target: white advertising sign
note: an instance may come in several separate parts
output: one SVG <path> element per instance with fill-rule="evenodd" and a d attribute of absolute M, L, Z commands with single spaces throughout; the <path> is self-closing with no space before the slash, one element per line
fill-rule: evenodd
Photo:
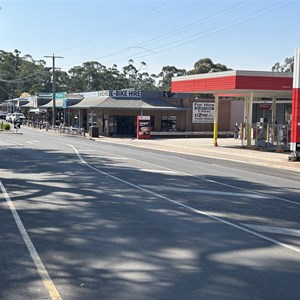
<path fill-rule="evenodd" d="M 193 103 L 192 122 L 195 123 L 214 123 L 214 103 L 204 102 L 195 102 Z"/>

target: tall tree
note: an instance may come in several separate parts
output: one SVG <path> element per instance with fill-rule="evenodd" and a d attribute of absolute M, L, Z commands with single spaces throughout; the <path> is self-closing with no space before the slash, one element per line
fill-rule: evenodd
<path fill-rule="evenodd" d="M 166 91 L 170 91 L 171 87 L 171 81 L 172 77 L 181 76 L 187 75 L 186 74 L 186 70 L 184 69 L 178 69 L 174 66 L 164 66 L 158 76 L 159 80 L 158 85 L 159 85 L 159 89 Z"/>
<path fill-rule="evenodd" d="M 0 52 L 0 101 L 11 98 L 18 97 L 24 92 L 34 93 L 38 87 L 44 90 L 48 88 L 47 83 L 47 77 L 50 81 L 51 77 L 49 71 L 45 67 L 45 62 L 41 60 L 42 61 L 36 61 L 28 54 L 22 57 L 20 50 L 14 50 L 14 52 L 6 52 L 2 50 Z"/>
<path fill-rule="evenodd" d="M 232 69 L 228 69 L 227 66 L 219 63 L 215 64 L 210 58 L 205 58 L 198 60 L 194 65 L 194 69 L 187 72 L 187 75 L 200 74 L 215 72 L 218 72 L 231 70 Z"/>
<path fill-rule="evenodd" d="M 123 73 L 128 80 L 129 82 L 129 87 L 132 88 L 136 89 L 140 89 L 141 85 L 142 76 L 141 76 L 140 72 L 146 65 L 146 63 L 145 62 L 141 62 L 139 69 L 134 66 L 134 62 L 131 58 L 128 63 L 129 63 L 128 65 L 123 67 Z"/>
<path fill-rule="evenodd" d="M 275 63 L 273 67 L 272 66 L 272 71 L 275 72 L 293 72 L 294 66 L 294 57 L 290 57 L 292 58 L 286 58 L 284 62 L 285 63 L 281 65 L 279 62 Z"/>

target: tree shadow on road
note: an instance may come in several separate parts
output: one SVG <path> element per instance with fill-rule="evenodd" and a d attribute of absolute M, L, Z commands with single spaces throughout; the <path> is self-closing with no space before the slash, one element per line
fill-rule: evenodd
<path fill-rule="evenodd" d="M 59 151 L 16 149 L 1 149 L 1 155 L 11 159 L 1 163 L 2 181 L 34 245 L 63 299 L 238 299 L 297 299 L 300 291 L 299 283 L 300 254 L 289 250 L 234 227 L 231 223 L 239 226 L 243 223 L 268 224 L 272 221 L 277 226 L 299 227 L 299 206 L 267 197 L 268 193 L 285 198 L 288 191 L 290 198 L 299 199 L 299 190 L 284 190 L 260 184 L 243 181 L 231 176 L 206 176 L 192 177 L 183 175 L 153 172 L 131 166 L 127 163 L 106 158 L 99 158 L 86 154 L 82 157 L 100 173 L 79 162 L 76 154 Z M 19 237 L 5 200 L 1 197 L 1 213 L 2 217 L 1 238 L 2 265 L 7 264 L 16 275 L 10 277 L 11 282 L 18 279 L 22 282 L 21 290 L 38 279 L 28 275 L 33 273 L 33 267 Z M 17 287 L 6 280 L 7 285 L 2 285 L 0 295 L 5 298 Z M 299 243 L 299 239 L 280 237 L 286 243 Z M 14 249 L 14 266 L 7 253 L 8 249 Z M 265 191 L 265 195 L 246 193 L 246 189 L 250 191 Z M 225 224 L 209 216 L 216 216 L 229 223 Z"/>

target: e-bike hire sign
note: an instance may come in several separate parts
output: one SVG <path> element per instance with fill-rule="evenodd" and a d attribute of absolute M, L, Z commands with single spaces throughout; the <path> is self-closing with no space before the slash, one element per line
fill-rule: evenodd
<path fill-rule="evenodd" d="M 141 92 L 140 90 L 110 90 L 109 92 L 109 96 L 114 98 L 115 97 L 133 98 L 140 98 L 142 93 Z"/>

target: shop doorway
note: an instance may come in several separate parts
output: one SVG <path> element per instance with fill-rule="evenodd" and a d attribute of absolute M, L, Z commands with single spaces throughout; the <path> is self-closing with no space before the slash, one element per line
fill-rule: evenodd
<path fill-rule="evenodd" d="M 136 132 L 136 116 L 111 116 L 110 119 L 110 134 L 114 135 L 131 136 L 135 136 Z"/>

